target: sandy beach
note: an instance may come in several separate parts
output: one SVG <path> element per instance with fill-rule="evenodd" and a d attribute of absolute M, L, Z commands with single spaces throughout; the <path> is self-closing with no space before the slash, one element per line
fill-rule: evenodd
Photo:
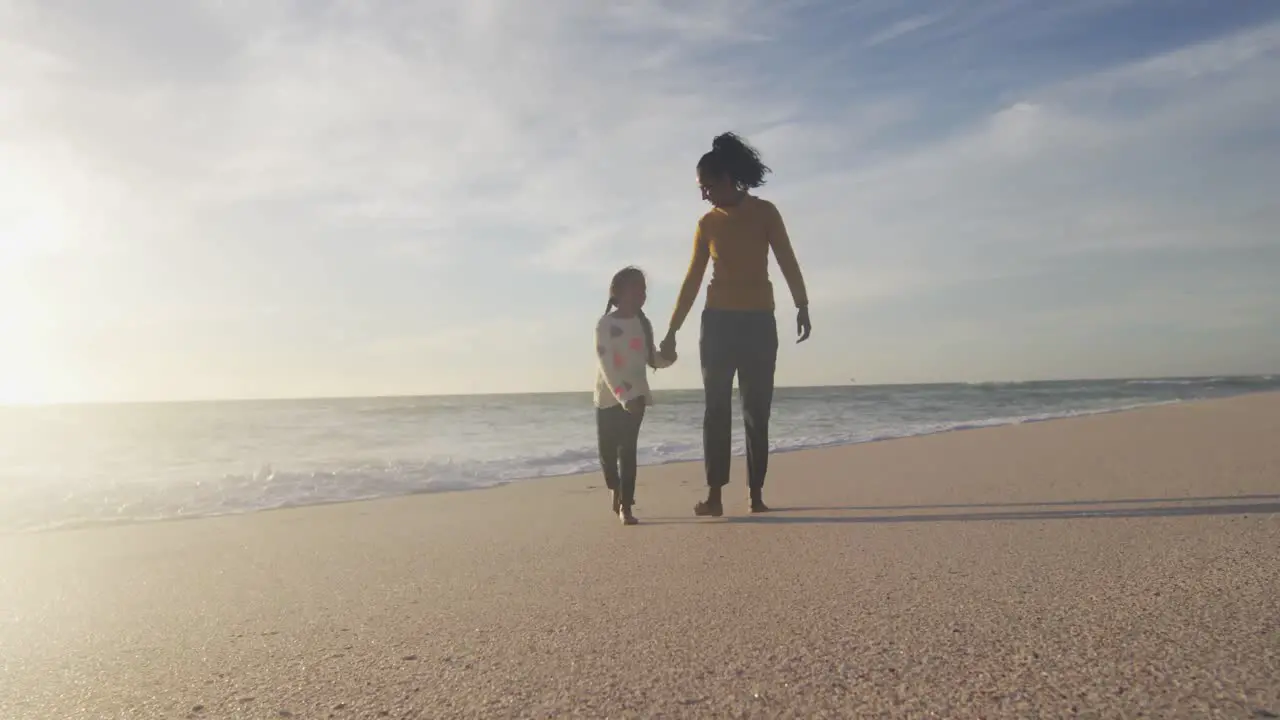
<path fill-rule="evenodd" d="M 617 524 L 598 476 L 531 481 L 491 490 L 430 495 L 207 519 L 0 537 L 0 717 L 6 720 L 90 718 L 827 717 L 1041 717 L 1263 718 L 1280 716 L 1280 395 L 1272 394 L 775 456 L 767 496 L 778 513 L 748 517 L 739 458 L 722 520 L 696 520 L 689 511 L 702 490 L 700 465 L 675 465 L 641 470 L 636 528 Z"/>

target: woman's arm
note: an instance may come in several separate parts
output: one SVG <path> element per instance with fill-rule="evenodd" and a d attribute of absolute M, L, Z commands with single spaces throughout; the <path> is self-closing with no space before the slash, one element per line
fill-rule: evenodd
<path fill-rule="evenodd" d="M 781 215 L 775 206 L 769 204 L 766 216 L 768 241 L 789 288 L 797 308 L 806 308 L 809 302 L 803 276 Z"/>
<path fill-rule="evenodd" d="M 700 220 L 695 233 L 693 255 L 680 291 L 671 319 L 668 332 L 668 338 L 672 337 L 683 325 L 698 295 L 710 256 L 709 243 L 701 231 L 702 224 Z"/>

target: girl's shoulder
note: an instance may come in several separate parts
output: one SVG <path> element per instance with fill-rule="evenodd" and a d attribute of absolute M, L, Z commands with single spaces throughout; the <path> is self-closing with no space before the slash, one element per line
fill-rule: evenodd
<path fill-rule="evenodd" d="M 617 328 L 624 331 L 639 325 L 640 321 L 639 317 L 619 317 L 612 313 L 608 313 L 600 317 L 596 326 L 597 330 L 607 330 L 610 328 Z"/>

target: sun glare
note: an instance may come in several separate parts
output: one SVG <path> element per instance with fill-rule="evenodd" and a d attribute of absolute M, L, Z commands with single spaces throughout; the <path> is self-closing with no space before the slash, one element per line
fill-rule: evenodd
<path fill-rule="evenodd" d="M 0 405 L 37 404 L 67 399 L 61 396 L 59 363 L 52 362 L 54 334 L 62 320 L 56 298 L 43 291 L 65 288 L 51 272 L 51 259 L 70 248 L 70 243 L 80 229 L 72 189 L 76 185 L 59 176 L 57 157 L 44 165 L 21 153 L 0 147 L 0 160 L 8 161 L 0 181 Z"/>
<path fill-rule="evenodd" d="M 28 317 L 23 317 L 24 308 L 18 303 L 5 303 L 5 307 L 0 308 L 0 405 L 36 404 L 49 401 L 48 374 L 37 361 L 40 356 L 40 339 L 33 329 Z"/>

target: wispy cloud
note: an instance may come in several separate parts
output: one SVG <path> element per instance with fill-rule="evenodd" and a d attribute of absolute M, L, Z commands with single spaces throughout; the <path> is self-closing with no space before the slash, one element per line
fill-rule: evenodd
<path fill-rule="evenodd" d="M 887 27 L 875 33 L 865 41 L 865 45 L 872 48 L 895 40 L 926 28 L 936 23 L 945 16 L 941 13 L 932 13 L 911 16 L 894 22 Z"/>

